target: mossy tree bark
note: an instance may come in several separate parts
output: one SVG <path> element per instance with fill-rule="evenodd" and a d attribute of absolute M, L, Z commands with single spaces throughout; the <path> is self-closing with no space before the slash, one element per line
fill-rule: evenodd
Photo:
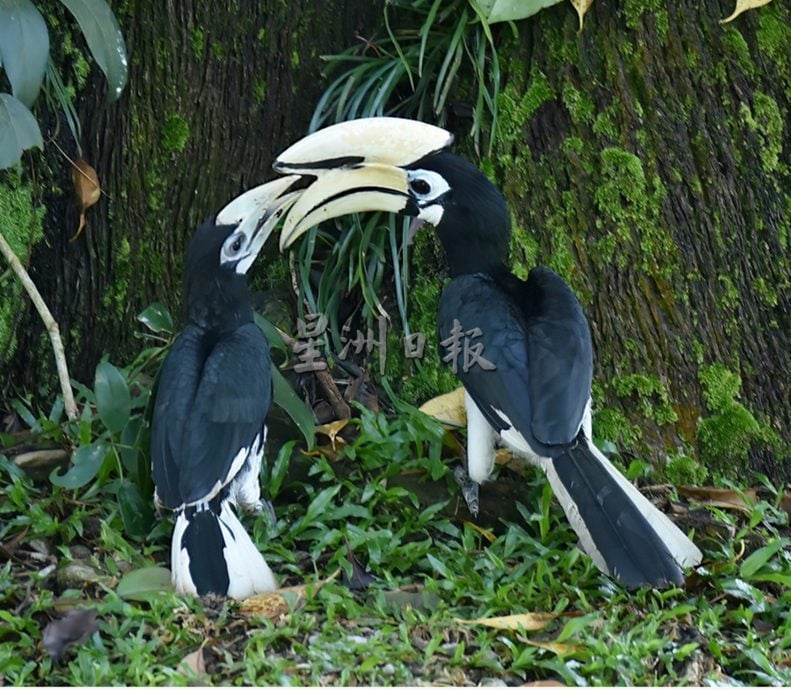
<path fill-rule="evenodd" d="M 621 2 L 595 0 L 579 35 L 575 13 L 562 3 L 519 25 L 519 38 L 500 28 L 504 76 L 498 142 L 487 165 L 504 190 L 514 214 L 514 262 L 522 271 L 537 263 L 549 264 L 567 278 L 583 302 L 591 322 L 596 350 L 595 387 L 598 438 L 613 441 L 621 448 L 663 449 L 671 457 L 697 451 L 707 466 L 732 472 L 751 467 L 777 478 L 788 477 L 791 418 L 791 270 L 791 181 L 787 135 L 791 79 L 791 7 L 778 1 L 724 26 L 718 22 L 732 11 L 731 2 L 628 0 Z"/>
<path fill-rule="evenodd" d="M 215 3 L 126 0 L 111 3 L 123 29 L 130 58 L 129 83 L 119 102 L 106 104 L 104 82 L 96 69 L 78 107 L 83 129 L 83 156 L 96 170 L 105 195 L 88 213 L 88 226 L 76 242 L 68 242 L 77 226 L 77 210 L 71 200 L 68 165 L 48 146 L 47 159 L 61 167 L 62 194 L 47 197 L 46 240 L 35 248 L 30 270 L 62 328 L 74 378 L 90 383 L 98 358 L 105 352 L 122 364 L 142 347 L 135 335 L 135 316 L 152 301 L 161 301 L 179 315 L 183 250 L 194 226 L 244 189 L 275 177 L 270 167 L 275 154 L 304 133 L 322 87 L 320 58 L 352 43 L 380 18 L 381 5 L 362 0 L 241 2 L 219 8 Z M 29 390 L 43 381 L 35 352 L 46 362 L 41 327 L 34 314 L 26 314 L 17 327 L 18 347 L 8 366 L 11 380 L 19 390 Z M 64 126 L 58 139 L 70 155 L 76 155 Z M 258 273 L 266 271 L 266 260 L 262 261 Z"/>

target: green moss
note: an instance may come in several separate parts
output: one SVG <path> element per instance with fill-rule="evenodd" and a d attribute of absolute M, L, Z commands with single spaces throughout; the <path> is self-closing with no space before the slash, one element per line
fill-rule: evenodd
<path fill-rule="evenodd" d="M 28 264 L 32 246 L 43 238 L 42 224 L 45 207 L 36 205 L 32 186 L 23 180 L 18 166 L 0 174 L 0 232 L 24 266 Z M 0 301 L 0 362 L 5 362 L 12 356 L 16 346 L 15 330 L 18 317 L 22 312 L 22 304 L 25 298 L 22 287 L 15 275 L 2 262 L 3 270 L 0 274 L 0 293 L 3 297 Z"/>
<path fill-rule="evenodd" d="M 170 152 L 181 152 L 185 147 L 190 136 L 190 130 L 189 125 L 186 120 L 179 115 L 171 115 L 165 122 L 161 130 L 161 145 L 164 150 Z"/>
<path fill-rule="evenodd" d="M 748 131 L 755 133 L 759 140 L 761 164 L 766 173 L 772 173 L 778 170 L 780 158 L 784 143 L 783 138 L 783 117 L 775 100 L 758 90 L 753 97 L 753 110 L 745 103 L 740 104 L 739 113 L 740 119 Z"/>
<path fill-rule="evenodd" d="M 190 33 L 190 42 L 193 53 L 196 59 L 200 60 L 204 57 L 206 43 L 205 38 L 205 32 L 200 28 L 195 27 Z"/>
<path fill-rule="evenodd" d="M 620 136 L 616 120 L 618 112 L 618 108 L 616 104 L 612 104 L 597 114 L 593 124 L 593 132 L 599 137 L 607 138 L 612 142 L 617 142 Z"/>
<path fill-rule="evenodd" d="M 703 397 L 709 411 L 714 413 L 698 422 L 697 434 L 701 458 L 707 466 L 723 470 L 732 474 L 747 458 L 748 452 L 754 443 L 778 444 L 777 435 L 768 427 L 757 420 L 749 410 L 736 400 L 741 390 L 741 379 L 739 375 L 730 371 L 721 364 L 701 367 L 698 375 L 703 388 Z"/>
<path fill-rule="evenodd" d="M 643 269 L 666 280 L 679 270 L 679 258 L 678 249 L 669 231 L 662 226 L 661 203 L 667 193 L 658 176 L 653 176 L 648 181 L 641 160 L 635 155 L 620 148 L 606 148 L 600 154 L 600 177 L 594 193 L 594 203 L 599 214 L 597 223 L 607 231 L 596 242 L 598 260 L 608 264 L 613 261 L 623 269 L 636 253 L 640 258 Z M 629 246 L 639 242 L 639 252 L 630 251 Z"/>
<path fill-rule="evenodd" d="M 637 30 L 643 20 L 643 15 L 649 12 L 655 23 L 658 36 L 663 43 L 669 27 L 669 20 L 665 3 L 661 0 L 625 0 L 622 4 L 622 11 L 627 27 L 633 30 Z"/>
<path fill-rule="evenodd" d="M 222 60 L 224 56 L 225 52 L 222 44 L 218 41 L 212 41 L 211 46 L 211 50 L 214 58 L 218 60 Z"/>
<path fill-rule="evenodd" d="M 512 213 L 512 233 L 510 247 L 512 269 L 515 275 L 522 279 L 526 279 L 530 269 L 538 263 L 537 259 L 539 250 L 538 244 L 534 236 L 520 225 Z"/>
<path fill-rule="evenodd" d="M 555 94 L 549 81 L 543 72 L 538 71 L 532 74 L 526 90 L 521 79 L 515 79 L 498 94 L 498 131 L 500 140 L 504 143 L 511 143 L 521 140 L 526 123 L 542 104 L 555 98 Z"/>
<path fill-rule="evenodd" d="M 620 450 L 634 448 L 643 435 L 640 427 L 630 422 L 622 411 L 612 408 L 596 409 L 592 419 L 594 440 L 598 443 L 610 442 Z"/>
<path fill-rule="evenodd" d="M 106 309 L 110 310 L 118 323 L 124 322 L 129 302 L 129 287 L 132 274 L 131 248 L 127 238 L 123 238 L 120 243 L 116 245 L 114 257 L 114 282 L 105 292 L 102 299 L 103 305 Z"/>
<path fill-rule="evenodd" d="M 677 421 L 678 417 L 670 402 L 668 391 L 658 377 L 637 373 L 617 376 L 612 379 L 612 387 L 616 394 L 622 398 L 636 397 L 641 414 L 645 417 L 654 421 L 659 425 L 669 424 Z"/>
<path fill-rule="evenodd" d="M 787 10 L 781 9 L 778 3 L 761 8 L 757 15 L 759 27 L 757 32 L 758 46 L 760 51 L 768 63 L 772 64 L 785 90 L 785 96 L 791 100 L 791 52 L 788 48 L 791 44 L 791 24 L 788 20 Z"/>
<path fill-rule="evenodd" d="M 767 281 L 762 277 L 758 277 L 753 282 L 753 288 L 762 303 L 767 306 L 772 307 L 776 307 L 779 303 L 779 297 L 776 289 L 767 283 Z"/>
<path fill-rule="evenodd" d="M 709 473 L 707 469 L 691 457 L 684 454 L 680 454 L 669 458 L 663 468 L 665 477 L 671 484 L 678 485 L 701 485 L 706 479 Z"/>
<path fill-rule="evenodd" d="M 572 119 L 578 125 L 582 123 L 588 124 L 592 124 L 594 117 L 595 106 L 591 99 L 584 93 L 579 90 L 568 80 L 565 80 L 562 92 L 562 100 Z"/>
<path fill-rule="evenodd" d="M 734 26 L 729 24 L 725 28 L 721 38 L 726 53 L 746 74 L 752 74 L 755 67 L 750 54 L 749 46 L 739 30 Z"/>

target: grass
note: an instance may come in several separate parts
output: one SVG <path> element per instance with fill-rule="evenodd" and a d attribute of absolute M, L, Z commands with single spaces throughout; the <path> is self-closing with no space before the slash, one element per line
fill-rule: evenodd
<path fill-rule="evenodd" d="M 399 404 L 398 415 L 360 411 L 336 442 L 306 454 L 290 443 L 269 448 L 270 464 L 262 477 L 278 514 L 274 525 L 263 517 L 245 521 L 268 561 L 285 586 L 320 581 L 340 567 L 342 574 L 275 619 L 247 617 L 231 602 L 158 593 L 141 602 L 118 596 L 118 583 L 129 570 L 168 563 L 170 523 L 161 520 L 140 540 L 126 536 L 116 496 L 119 480 L 107 479 L 74 492 L 24 475 L 3 458 L 0 464 L 0 682 L 7 684 L 107 685 L 204 684 L 324 685 L 477 684 L 499 679 L 509 684 L 550 679 L 569 685 L 716 684 L 779 685 L 791 683 L 790 565 L 788 515 L 779 508 L 783 492 L 767 484 L 745 511 L 690 507 L 673 497 L 683 524 L 695 524 L 706 561 L 688 580 L 686 589 L 624 591 L 600 573 L 575 546 L 576 539 L 542 479 L 501 469 L 498 479 L 484 488 L 480 525 L 465 521 L 450 468 L 460 440 L 412 408 Z M 99 630 L 55 662 L 42 647 L 42 628 L 74 605 L 96 608 Z M 507 631 L 461 621 L 533 612 L 563 613 L 539 632 Z M 201 648 L 206 672 L 198 680 L 181 660 Z M 366 571 L 376 578 L 364 588 Z M 517 509 L 507 512 L 504 497 Z"/>

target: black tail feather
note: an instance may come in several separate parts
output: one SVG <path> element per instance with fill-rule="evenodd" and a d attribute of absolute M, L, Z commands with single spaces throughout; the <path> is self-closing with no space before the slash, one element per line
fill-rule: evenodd
<path fill-rule="evenodd" d="M 683 583 L 683 572 L 669 551 L 663 538 L 648 521 L 641 510 L 618 483 L 590 448 L 586 447 L 583 441 L 552 460 L 552 466 L 578 512 L 582 525 L 609 572 L 628 588 L 647 585 L 660 586 Z M 570 508 L 563 506 L 568 514 Z"/>
<path fill-rule="evenodd" d="M 212 509 L 197 511 L 193 508 L 188 508 L 186 517 L 188 522 L 181 541 L 181 547 L 186 550 L 189 560 L 189 572 L 198 594 L 202 596 L 211 593 L 225 596 L 229 590 L 230 580 L 224 553 L 225 543 L 219 521 L 219 515 Z"/>

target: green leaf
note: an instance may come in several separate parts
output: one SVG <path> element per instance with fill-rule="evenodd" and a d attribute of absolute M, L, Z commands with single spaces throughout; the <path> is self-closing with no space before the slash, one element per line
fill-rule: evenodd
<path fill-rule="evenodd" d="M 137 320 L 156 333 L 172 334 L 174 331 L 174 324 L 169 310 L 161 303 L 155 302 L 150 305 L 137 316 Z"/>
<path fill-rule="evenodd" d="M 558 4 L 562 0 L 477 0 L 477 4 L 483 17 L 485 17 L 489 24 L 505 21 L 513 21 L 523 19 L 533 15 L 537 13 L 541 10 L 553 5 Z"/>
<path fill-rule="evenodd" d="M 147 567 L 128 572 L 121 580 L 116 589 L 116 594 L 123 599 L 138 601 L 148 601 L 156 595 L 172 591 L 171 573 L 167 568 L 159 567 Z"/>
<path fill-rule="evenodd" d="M 61 0 L 77 20 L 84 35 L 89 48 L 94 58 L 108 80 L 110 100 L 115 100 L 120 96 L 128 78 L 128 67 L 126 49 L 122 33 L 114 14 L 105 0 Z"/>
<path fill-rule="evenodd" d="M 786 547 L 790 543 L 788 539 L 775 539 L 763 547 L 759 548 L 743 561 L 740 568 L 740 573 L 741 577 L 746 579 L 751 577 L 757 573 L 777 552 Z"/>
<path fill-rule="evenodd" d="M 267 338 L 270 348 L 288 354 L 290 351 L 277 328 L 269 321 L 258 313 L 254 313 L 254 318 L 256 325 L 260 328 Z"/>
<path fill-rule="evenodd" d="M 285 411 L 294 422 L 304 437 L 309 449 L 313 449 L 315 438 L 315 424 L 312 409 L 303 402 L 296 394 L 277 367 L 273 366 L 272 371 L 273 376 L 274 402 Z"/>
<path fill-rule="evenodd" d="M 35 118 L 28 108 L 20 101 L 9 94 L 0 93 L 0 169 L 8 168 L 14 165 L 19 161 L 24 150 L 34 147 L 43 148 L 43 142 L 38 124 Z"/>
<path fill-rule="evenodd" d="M 126 425 L 129 419 L 131 410 L 131 398 L 127 384 L 121 372 L 106 360 L 97 364 L 94 388 L 98 413 L 101 420 L 108 430 L 114 433 L 120 432 Z"/>
<path fill-rule="evenodd" d="M 107 445 L 101 442 L 97 442 L 79 447 L 72 456 L 72 465 L 62 476 L 58 472 L 58 468 L 54 469 L 50 475 L 50 481 L 55 485 L 67 489 L 76 489 L 85 485 L 95 477 L 110 449 Z"/>
<path fill-rule="evenodd" d="M 0 4 L 0 59 L 12 88 L 13 95 L 27 107 L 31 107 L 38 96 L 46 70 L 49 51 L 49 38 L 47 26 L 40 12 L 29 0 L 3 0 Z"/>
<path fill-rule="evenodd" d="M 147 535 L 153 523 L 154 517 L 152 503 L 143 498 L 136 485 L 126 479 L 121 485 L 117 495 L 120 510 L 126 533 L 135 538 L 142 539 Z"/>
<path fill-rule="evenodd" d="M 300 529 L 308 526 L 324 513 L 327 507 L 342 487 L 338 484 L 327 487 L 316 495 L 308 507 L 300 524 Z"/>

